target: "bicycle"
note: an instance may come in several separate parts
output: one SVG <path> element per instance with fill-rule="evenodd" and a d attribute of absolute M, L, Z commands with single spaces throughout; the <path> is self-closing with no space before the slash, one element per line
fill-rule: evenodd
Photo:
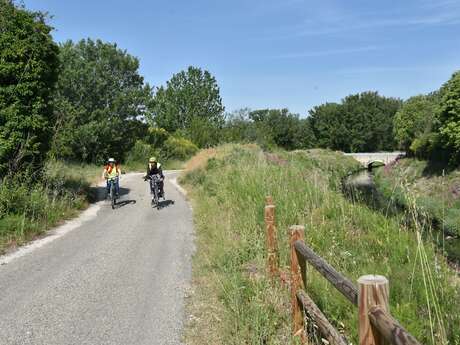
<path fill-rule="evenodd" d="M 111 201 L 111 205 L 112 209 L 115 209 L 117 197 L 115 183 L 117 177 L 113 178 L 108 179 L 108 183 L 110 184 L 109 189 L 109 197 Z"/>
<path fill-rule="evenodd" d="M 151 202 L 152 206 L 152 207 L 156 207 L 159 211 L 160 208 L 159 197 L 160 192 L 159 189 L 159 185 L 161 181 L 161 177 L 157 174 L 150 176 L 150 187 L 152 198 Z"/>

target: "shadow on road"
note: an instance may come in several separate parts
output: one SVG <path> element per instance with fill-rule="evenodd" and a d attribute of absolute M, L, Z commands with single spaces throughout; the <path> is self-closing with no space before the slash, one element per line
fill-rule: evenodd
<path fill-rule="evenodd" d="M 159 205 L 160 209 L 168 207 L 171 205 L 172 205 L 176 202 L 172 200 L 162 200 L 164 201 L 159 201 Z"/>
<path fill-rule="evenodd" d="M 136 204 L 137 201 L 135 200 L 117 200 L 116 205 L 115 203 L 116 207 L 116 208 L 120 208 L 127 205 L 132 204 Z"/>
<path fill-rule="evenodd" d="M 96 202 L 104 200 L 107 198 L 107 194 L 106 187 L 104 186 L 96 186 L 90 188 L 90 202 Z M 124 196 L 129 194 L 130 190 L 129 188 L 120 187 L 120 197 Z"/>

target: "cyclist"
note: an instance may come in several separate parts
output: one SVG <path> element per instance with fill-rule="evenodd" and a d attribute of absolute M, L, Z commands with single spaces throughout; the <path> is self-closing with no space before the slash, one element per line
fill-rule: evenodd
<path fill-rule="evenodd" d="M 151 179 L 151 176 L 157 174 L 160 176 L 159 189 L 159 197 L 163 197 L 164 199 L 164 177 L 163 172 L 161 168 L 161 164 L 157 162 L 157 161 L 156 157 L 151 157 L 148 164 L 147 168 L 147 172 L 144 178 L 145 181 Z"/>
<path fill-rule="evenodd" d="M 117 198 L 119 195 L 119 180 L 121 173 L 120 165 L 116 162 L 114 158 L 109 158 L 107 162 L 107 164 L 104 168 L 103 175 L 102 177 L 107 180 L 107 196 L 109 195 L 110 191 L 110 182 L 112 179 L 115 186 L 115 190 Z"/>

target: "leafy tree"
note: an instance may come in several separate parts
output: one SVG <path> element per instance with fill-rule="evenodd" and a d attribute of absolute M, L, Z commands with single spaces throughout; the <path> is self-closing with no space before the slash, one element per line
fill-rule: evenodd
<path fill-rule="evenodd" d="M 147 134 L 147 125 L 141 121 L 147 114 L 149 104 L 152 100 L 152 88 L 144 83 L 143 77 L 138 73 L 139 63 L 138 59 L 130 55 L 124 50 L 119 49 L 116 44 L 88 39 L 75 43 L 68 41 L 60 46 L 60 56 L 62 69 L 58 82 L 58 88 L 56 94 L 56 111 L 57 121 L 53 152 L 58 157 L 89 162 L 101 162 L 109 156 L 115 156 L 121 159 L 128 152 L 138 138 L 143 137 Z"/>
<path fill-rule="evenodd" d="M 300 118 L 298 127 L 299 125 L 297 140 L 296 146 L 297 145 L 296 149 L 306 149 L 316 147 L 317 145 L 316 143 L 317 141 L 312 128 L 310 122 L 307 117 L 306 119 L 301 119 Z"/>
<path fill-rule="evenodd" d="M 393 150 L 396 145 L 393 133 L 393 118 L 400 107 L 402 102 L 398 99 L 384 97 L 375 92 L 366 92 L 354 95 L 347 96 L 342 103 L 345 119 L 347 120 L 349 152 L 356 152 L 361 151 L 368 152 Z"/>
<path fill-rule="evenodd" d="M 322 105 L 314 107 L 309 113 L 308 121 L 314 136 L 316 139 L 316 145 L 319 147 L 330 148 L 335 150 L 344 149 L 347 144 L 347 132 L 346 123 L 342 118 L 341 105 L 336 103 L 326 103 Z"/>
<path fill-rule="evenodd" d="M 427 96 L 421 95 L 412 97 L 405 101 L 400 110 L 396 114 L 394 120 L 394 130 L 395 138 L 400 148 L 409 151 L 414 140 L 419 139 L 432 131 L 437 109 L 437 97 L 435 93 Z"/>
<path fill-rule="evenodd" d="M 452 161 L 460 161 L 460 82 L 460 70 L 459 72 L 454 73 L 450 80 L 441 88 L 441 100 L 439 118 L 440 127 L 439 130 L 444 146 L 452 151 Z"/>
<path fill-rule="evenodd" d="M 242 143 L 252 142 L 256 142 L 255 127 L 253 123 L 249 117 L 250 109 L 244 108 L 235 111 L 231 113 L 227 113 L 225 116 L 225 123 L 222 130 L 223 141 L 227 142 Z"/>
<path fill-rule="evenodd" d="M 50 32 L 52 28 L 45 23 L 45 15 L 39 12 L 32 12 L 16 6 L 12 1 L 0 0 L 0 177 L 8 173 L 13 174 L 29 166 L 39 169 L 49 148 L 49 144 L 55 120 L 53 116 L 51 96 L 57 78 L 58 60 L 58 46 L 53 42 Z"/>
<path fill-rule="evenodd" d="M 216 80 L 208 71 L 204 71 L 199 68 L 189 67 L 186 71 L 182 71 L 174 75 L 167 83 L 166 87 L 159 87 L 156 93 L 153 104 L 153 117 L 150 117 L 150 121 L 155 126 L 163 128 L 172 133 L 178 131 L 190 139 L 199 146 L 202 147 L 216 144 L 219 140 L 218 132 L 222 127 L 224 120 L 224 108 Z"/>
<path fill-rule="evenodd" d="M 357 151 L 370 152 L 394 149 L 395 143 L 393 133 L 393 119 L 395 114 L 401 105 L 401 101 L 397 99 L 380 96 L 377 92 L 366 92 L 348 96 L 340 104 L 332 103 L 327 103 L 311 110 L 309 121 L 319 146 L 349 152 L 359 152 Z"/>
<path fill-rule="evenodd" d="M 227 114 L 227 117 L 223 132 L 224 141 L 235 142 L 254 142 L 266 148 L 277 146 L 289 150 L 306 148 L 314 146 L 314 137 L 309 122 L 305 119 L 301 119 L 295 114 L 290 113 L 287 109 L 267 109 L 251 111 L 248 109 L 241 109 L 231 114 Z"/>
<path fill-rule="evenodd" d="M 301 148 L 302 138 L 306 133 L 302 133 L 302 123 L 298 116 L 289 112 L 288 109 L 265 109 L 253 111 L 249 114 L 249 118 L 254 122 L 257 128 L 268 136 L 274 144 L 285 149 L 290 150 Z"/>

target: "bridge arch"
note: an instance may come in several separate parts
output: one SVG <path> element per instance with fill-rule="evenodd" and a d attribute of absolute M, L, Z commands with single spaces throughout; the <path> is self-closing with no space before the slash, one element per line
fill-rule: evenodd
<path fill-rule="evenodd" d="M 384 160 L 376 159 L 374 160 L 372 160 L 367 163 L 367 168 L 368 170 L 372 170 L 373 167 L 384 166 L 386 165 L 386 162 Z"/>
<path fill-rule="evenodd" d="M 381 152 L 359 153 L 344 153 L 344 155 L 352 157 L 361 163 L 363 167 L 367 168 L 367 169 L 371 170 L 373 166 L 380 166 L 389 164 L 405 156 L 405 152 L 399 151 L 393 152 Z"/>

